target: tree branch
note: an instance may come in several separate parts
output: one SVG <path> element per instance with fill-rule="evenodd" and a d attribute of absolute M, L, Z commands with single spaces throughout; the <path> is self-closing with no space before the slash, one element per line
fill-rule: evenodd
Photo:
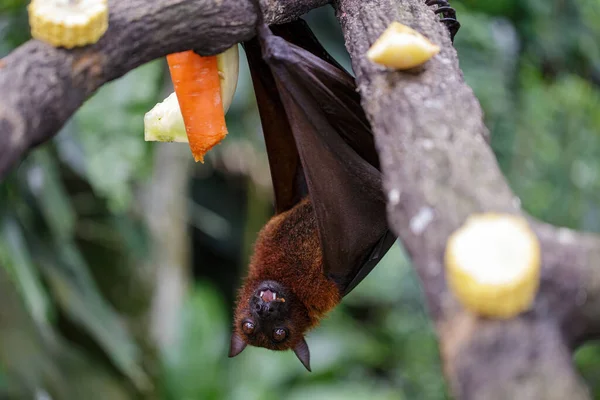
<path fill-rule="evenodd" d="M 543 255 L 542 283 L 533 310 L 509 321 L 494 321 L 476 317 L 464 311 L 445 286 L 443 255 L 447 238 L 470 214 L 483 211 L 521 213 L 519 200 L 509 188 L 485 139 L 488 135 L 477 99 L 463 80 L 456 53 L 450 42 L 447 31 L 423 0 L 336 0 L 337 15 L 342 24 L 366 111 L 374 130 L 382 164 L 390 224 L 405 245 L 419 274 L 438 333 L 446 373 L 456 397 L 461 399 L 588 398 L 589 394 L 572 368 L 571 351 L 577 344 L 600 333 L 600 277 L 594 261 L 600 259 L 600 238 L 555 227 L 530 219 L 542 245 Z M 96 45 L 70 51 L 53 48 L 37 41 L 29 41 L 0 62 L 0 179 L 31 147 L 50 139 L 87 97 L 103 84 L 146 62 L 173 52 L 193 48 L 212 55 L 254 35 L 255 12 L 249 0 L 131 0 L 111 2 L 110 29 Z M 392 72 L 371 63 L 365 57 L 366 50 L 393 19 L 414 27 L 442 47 L 442 52 L 418 72 Z M 262 0 L 267 20 L 273 23 L 293 19 L 310 9 L 325 4 L 328 0 Z"/>
<path fill-rule="evenodd" d="M 593 272 L 600 248 L 600 238 L 556 228 L 532 220 L 532 225 L 541 241 L 543 253 L 542 283 L 533 310 L 509 321 L 495 321 L 476 317 L 463 309 L 446 287 L 443 264 L 443 255 L 448 237 L 470 214 L 487 211 L 521 213 L 519 199 L 513 194 L 499 168 L 494 155 L 485 139 L 488 135 L 479 103 L 463 79 L 455 49 L 451 46 L 448 31 L 422 0 L 379 0 L 366 3 L 359 0 L 336 0 L 337 15 L 343 27 L 347 47 L 351 54 L 364 107 L 373 127 L 384 173 L 384 189 L 387 195 L 389 221 L 407 250 L 420 277 L 431 313 L 436 324 L 446 374 L 457 399 L 589 398 L 589 393 L 573 370 L 571 356 L 572 346 L 600 327 L 592 322 L 599 319 L 598 294 L 600 290 L 600 277 Z M 411 26 L 442 47 L 442 52 L 417 72 L 399 72 L 389 71 L 368 61 L 365 55 L 369 47 L 394 19 Z"/>
<path fill-rule="evenodd" d="M 140 65 L 170 53 L 193 48 L 205 54 L 214 54 L 253 36 L 256 16 L 251 0 L 127 0 L 119 1 L 113 0 L 109 2 L 110 8 L 109 30 L 95 45 L 73 50 L 58 49 L 36 40 L 31 40 L 0 61 L 0 179 L 31 148 L 50 139 L 91 94 L 105 83 L 117 78 Z M 326 4 L 328 0 L 261 0 L 267 21 L 273 23 L 294 19 L 311 9 Z"/>
<path fill-rule="evenodd" d="M 575 348 L 587 340 L 596 339 L 600 336 L 600 268 L 598 264 L 600 259 L 600 238 L 596 235 L 578 232 L 563 228 L 558 228 L 538 222 L 534 226 L 537 234 L 541 241 L 544 258 L 546 289 L 545 297 L 548 301 L 546 308 L 552 312 L 561 323 L 561 328 L 571 348 Z"/>

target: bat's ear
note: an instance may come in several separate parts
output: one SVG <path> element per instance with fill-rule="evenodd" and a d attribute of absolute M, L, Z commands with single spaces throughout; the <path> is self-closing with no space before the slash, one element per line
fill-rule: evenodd
<path fill-rule="evenodd" d="M 301 362 L 308 371 L 311 372 L 310 363 L 310 354 L 308 346 L 304 338 L 302 338 L 295 347 L 294 351 L 296 355 Z"/>
<path fill-rule="evenodd" d="M 234 357 L 238 355 L 246 348 L 247 344 L 237 332 L 233 332 L 231 337 L 229 355 L 230 358 Z"/>

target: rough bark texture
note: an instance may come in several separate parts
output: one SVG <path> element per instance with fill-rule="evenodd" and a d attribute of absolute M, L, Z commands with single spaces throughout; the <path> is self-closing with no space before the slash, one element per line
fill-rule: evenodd
<path fill-rule="evenodd" d="M 438 333 L 445 372 L 457 399 L 587 399 L 589 394 L 572 367 L 572 349 L 583 341 L 600 334 L 600 276 L 595 267 L 600 255 L 600 238 L 559 228 L 529 219 L 542 244 L 543 256 L 542 284 L 533 310 L 509 321 L 494 321 L 476 317 L 464 311 L 447 289 L 444 276 L 443 255 L 447 238 L 470 214 L 483 211 L 521 213 L 519 200 L 508 186 L 485 139 L 488 133 L 483 123 L 482 111 L 471 89 L 465 84 L 447 31 L 423 0 L 336 0 L 337 15 L 342 25 L 365 108 L 373 127 L 382 163 L 390 224 L 408 251 L 419 274 Z M 0 62 L 0 177 L 35 145 L 51 138 L 84 100 L 103 84 L 152 59 L 193 47 L 207 54 L 217 52 L 252 36 L 255 12 L 249 0 L 158 0 L 152 1 L 111 1 L 110 30 L 96 45 L 73 51 L 54 49 L 35 40 L 25 44 Z M 443 48 L 442 52 L 417 72 L 392 72 L 371 63 L 365 58 L 366 50 L 393 19 L 412 26 Z M 273 22 L 288 20 L 328 1 L 324 0 L 262 0 L 267 20 Z"/>
<path fill-rule="evenodd" d="M 253 36 L 256 15 L 251 0 L 158 0 L 154 1 L 136 0 L 118 1 L 114 0 L 109 2 L 110 11 L 109 30 L 95 45 L 75 50 L 57 49 L 39 41 L 31 40 L 0 61 L 0 87 L 2 91 L 0 98 L 0 178 L 34 146 L 53 137 L 81 104 L 103 84 L 120 76 L 140 65 L 170 53 L 194 48 L 205 54 L 214 54 Z M 325 4 L 327 0 L 260 0 L 268 22 L 279 22 L 295 18 L 313 8 Z"/>
<path fill-rule="evenodd" d="M 463 223 L 470 214 L 485 211 L 520 213 L 520 201 L 509 188 L 485 139 L 488 135 L 478 101 L 463 80 L 456 53 L 450 42 L 448 32 L 422 0 L 358 2 L 354 0 L 339 0 L 336 5 L 363 99 L 363 104 L 374 130 L 384 173 L 384 188 L 388 197 L 388 212 L 391 225 L 404 244 L 419 274 L 438 333 L 445 370 L 453 392 L 460 399 L 539 399 L 589 398 L 589 394 L 572 367 L 572 347 L 598 330 L 598 278 L 593 268 L 600 241 L 595 237 L 549 226 L 531 219 L 532 225 L 542 242 L 543 256 L 542 284 L 533 310 L 510 321 L 494 321 L 476 317 L 464 311 L 446 287 L 443 264 L 443 255 L 448 236 Z M 369 62 L 364 53 L 392 20 L 397 20 L 414 28 L 442 47 L 443 51 L 418 72 L 393 72 Z"/>

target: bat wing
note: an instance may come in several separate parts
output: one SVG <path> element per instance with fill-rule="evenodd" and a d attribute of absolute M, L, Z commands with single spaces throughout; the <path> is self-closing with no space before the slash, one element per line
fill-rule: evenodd
<path fill-rule="evenodd" d="M 274 189 L 276 209 L 277 213 L 286 211 L 292 207 L 308 193 L 300 159 L 290 124 L 273 75 L 268 64 L 263 60 L 260 41 L 258 37 L 243 43 L 249 65 L 263 129 Z M 335 91 L 343 106 L 341 110 L 331 108 L 335 102 L 325 107 L 336 128 L 344 134 L 346 139 L 374 166 L 378 168 L 378 159 L 369 125 L 360 104 L 360 97 L 357 93 L 353 78 L 329 54 L 322 46 L 304 20 L 300 19 L 289 23 L 272 26 L 272 31 L 285 40 L 309 52 L 335 67 L 344 78 L 341 86 L 329 88 Z"/>
<path fill-rule="evenodd" d="M 248 61 L 263 130 L 274 190 L 276 214 L 289 210 L 307 194 L 307 189 L 297 148 L 288 118 L 273 76 L 268 66 L 263 59 L 260 44 L 256 38 L 243 43 Z"/>
<path fill-rule="evenodd" d="M 265 25 L 259 26 L 258 38 L 245 46 L 253 77 L 276 195 L 276 209 L 280 212 L 293 206 L 308 191 L 316 214 L 324 261 L 324 273 L 336 283 L 343 295 L 349 293 L 375 266 L 396 240 L 388 229 L 378 159 L 371 129 L 362 109 L 353 78 L 327 54 L 302 20 L 273 28 L 281 36 L 277 36 Z"/>

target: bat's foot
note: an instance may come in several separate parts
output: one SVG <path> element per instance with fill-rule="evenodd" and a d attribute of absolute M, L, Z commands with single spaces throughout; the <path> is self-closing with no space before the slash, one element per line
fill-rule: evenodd
<path fill-rule="evenodd" d="M 446 26 L 450 33 L 452 42 L 461 25 L 456 17 L 456 11 L 452 8 L 447 0 L 426 0 L 426 3 L 428 6 L 437 5 L 437 7 L 434 11 L 435 14 L 441 14 L 442 17 L 441 20 Z"/>

